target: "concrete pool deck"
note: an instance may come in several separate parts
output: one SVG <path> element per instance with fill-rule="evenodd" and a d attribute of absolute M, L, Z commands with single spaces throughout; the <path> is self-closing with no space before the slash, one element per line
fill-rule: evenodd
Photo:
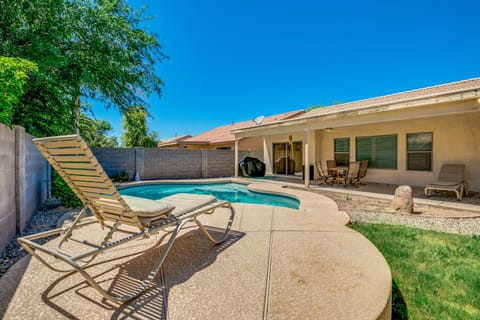
<path fill-rule="evenodd" d="M 193 227 L 184 230 L 169 254 L 154 287 L 130 303 L 119 305 L 106 301 L 77 274 L 64 275 L 50 270 L 28 256 L 24 258 L 0 279 L 0 314 L 6 319 L 60 319 L 64 318 L 93 319 L 121 318 L 152 319 L 380 319 L 391 319 L 391 276 L 389 267 L 380 252 L 362 235 L 347 227 L 348 215 L 338 211 L 336 203 L 327 197 L 306 191 L 283 188 L 278 184 L 256 182 L 248 186 L 254 190 L 290 195 L 300 200 L 300 210 L 260 205 L 234 204 L 236 212 L 231 235 L 224 244 L 214 247 Z M 101 255 L 88 271 L 102 281 L 103 287 L 117 293 L 123 292 L 138 282 L 154 262 L 158 249 L 131 256 L 154 243 L 155 238 L 135 243 L 131 243 Z M 223 227 L 226 217 L 220 210 L 213 215 L 201 217 L 202 222 L 214 229 Z M 94 235 L 99 232 L 92 226 L 82 231 Z"/>

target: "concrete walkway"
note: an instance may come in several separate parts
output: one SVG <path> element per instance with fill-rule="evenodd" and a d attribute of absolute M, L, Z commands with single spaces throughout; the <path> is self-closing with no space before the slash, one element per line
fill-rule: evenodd
<path fill-rule="evenodd" d="M 349 217 L 338 210 L 337 205 L 331 199 L 314 193 L 284 188 L 278 184 L 256 183 L 249 186 L 254 190 L 288 194 L 296 197 L 302 202 L 299 210 L 259 205 L 235 204 L 236 215 L 231 236 L 225 244 L 214 247 L 194 228 L 185 229 L 169 254 L 160 275 L 156 280 L 156 286 L 128 304 L 117 305 L 105 300 L 76 274 L 63 275 L 49 270 L 34 259 L 24 258 L 0 280 L 0 314 L 6 319 L 115 319 L 119 318 L 152 319 L 391 319 L 391 275 L 387 263 L 375 247 L 361 235 L 345 226 Z M 100 256 L 98 261 L 88 269 L 104 287 L 118 294 L 135 285 L 150 268 L 158 254 L 158 249 L 132 256 L 156 242 L 152 239 L 131 243 Z M 226 217 L 220 210 L 211 216 L 203 216 L 201 221 L 212 228 L 224 226 Z M 93 225 L 82 231 L 97 236 L 102 232 Z M 54 245 L 55 239 L 48 244 Z"/>

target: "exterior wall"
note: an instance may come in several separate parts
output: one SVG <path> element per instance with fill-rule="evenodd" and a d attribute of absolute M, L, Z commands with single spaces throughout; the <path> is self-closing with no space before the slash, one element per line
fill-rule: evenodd
<path fill-rule="evenodd" d="M 263 139 L 258 137 L 251 137 L 247 138 L 244 138 L 239 141 L 239 150 L 258 151 L 263 152 Z M 236 144 L 229 142 L 225 143 L 212 144 L 196 145 L 186 145 L 186 149 L 191 149 L 198 150 L 202 149 L 209 150 L 215 150 L 220 147 L 230 147 L 233 151 Z"/>
<path fill-rule="evenodd" d="M 172 179 L 226 177 L 234 176 L 235 166 L 235 154 L 233 150 L 193 150 L 183 149 L 173 150 L 169 149 L 141 148 L 128 149 L 112 148 L 93 148 L 92 150 L 106 172 L 111 175 L 121 171 L 125 171 L 129 173 L 132 180 L 137 172 L 141 180 L 168 179 Z M 263 159 L 263 152 L 259 151 L 239 151 L 239 159 L 249 156 Z"/>
<path fill-rule="evenodd" d="M 31 141 L 32 137 L 26 133 L 23 127 L 15 127 L 15 129 L 10 129 L 2 124 L 0 124 L 0 251 L 6 246 L 9 241 L 15 234 L 24 230 L 26 223 L 37 209 L 38 205 L 46 199 L 48 186 L 47 171 L 47 162 L 36 149 Z"/>
<path fill-rule="evenodd" d="M 10 239 L 15 235 L 16 229 L 16 210 L 15 187 L 15 130 L 10 129 L 2 124 L 0 124 L 0 250 L 4 248 Z"/>
<path fill-rule="evenodd" d="M 17 198 L 17 232 L 21 232 L 25 229 L 26 224 L 38 207 L 47 197 L 47 193 L 49 181 L 47 163 L 45 159 L 31 141 L 33 137 L 25 132 L 24 128 L 20 127 L 16 127 L 17 153 L 17 176 L 16 178 L 17 190 L 16 194 Z"/>
<path fill-rule="evenodd" d="M 135 167 L 135 148 L 92 148 L 92 151 L 108 175 L 110 176 L 119 172 L 124 171 L 128 173 L 132 180 L 136 172 Z"/>
<path fill-rule="evenodd" d="M 239 150 L 263 151 L 263 139 L 259 137 L 250 137 L 248 138 L 244 138 L 239 140 Z"/>
<path fill-rule="evenodd" d="M 194 177 L 197 178 L 201 177 L 202 171 L 202 151 L 198 150 L 183 150 L 185 149 L 173 150 L 145 149 L 144 174 L 140 176 L 142 180 L 147 179 L 178 179 Z"/>
<path fill-rule="evenodd" d="M 466 166 L 465 176 L 471 190 L 480 192 L 480 142 L 480 112 L 466 114 L 386 122 L 378 124 L 335 128 L 330 132 L 319 130 L 315 132 L 316 146 L 316 159 L 324 162 L 328 159 L 333 159 L 333 138 L 350 137 L 350 160 L 355 161 L 355 138 L 361 136 L 368 136 L 390 134 L 397 134 L 398 154 L 398 163 L 397 170 L 377 169 L 368 169 L 365 181 L 370 182 L 397 184 L 408 184 L 414 186 L 424 186 L 430 182 L 437 180 L 441 165 L 445 163 L 460 163 Z M 423 132 L 433 132 L 433 160 L 431 172 L 406 170 L 406 133 L 420 133 Z"/>

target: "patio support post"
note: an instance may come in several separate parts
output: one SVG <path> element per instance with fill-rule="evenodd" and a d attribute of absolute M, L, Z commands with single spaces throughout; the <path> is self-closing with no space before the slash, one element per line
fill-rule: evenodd
<path fill-rule="evenodd" d="M 308 129 L 304 131 L 304 178 L 305 188 L 309 188 L 310 186 L 310 169 L 309 148 L 309 142 L 310 130 Z"/>
<path fill-rule="evenodd" d="M 239 162 L 238 147 L 239 143 L 238 142 L 239 140 L 236 136 L 235 139 L 235 166 L 234 170 L 235 174 L 235 178 L 238 178 L 238 160 Z"/>

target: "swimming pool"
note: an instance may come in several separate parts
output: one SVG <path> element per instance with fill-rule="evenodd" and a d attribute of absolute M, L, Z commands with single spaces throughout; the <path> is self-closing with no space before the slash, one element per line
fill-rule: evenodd
<path fill-rule="evenodd" d="M 233 203 L 238 202 L 245 203 L 270 205 L 298 209 L 299 207 L 299 201 L 291 197 L 268 194 L 249 191 L 246 186 L 241 184 L 228 182 L 228 183 L 191 184 L 151 184 L 128 187 L 119 190 L 120 194 L 125 195 L 140 197 L 156 200 L 171 195 L 178 193 L 183 193 L 206 194 L 214 195 L 217 199 L 229 201 Z"/>

